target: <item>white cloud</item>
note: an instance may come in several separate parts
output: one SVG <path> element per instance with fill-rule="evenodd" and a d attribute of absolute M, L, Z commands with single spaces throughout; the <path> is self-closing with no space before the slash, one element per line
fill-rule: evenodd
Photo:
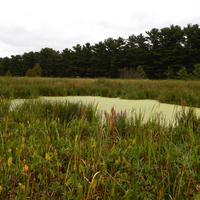
<path fill-rule="evenodd" d="M 125 39 L 129 36 L 133 34 L 137 35 L 141 33 L 145 34 L 145 31 L 149 31 L 153 28 L 159 28 L 168 27 L 172 24 L 184 27 L 189 23 L 196 24 L 199 22 L 200 16 L 198 9 L 200 6 L 200 0 L 190 0 L 189 2 L 185 0 L 170 0 L 166 1 L 154 0 L 148 0 L 138 1 L 126 0 L 122 1 L 116 0 L 75 0 L 71 1 L 67 0 L 19 0 L 6 0 L 1 3 L 0 22 L 0 42 L 1 46 L 0 53 L 0 57 L 3 57 L 31 51 L 39 51 L 43 48 L 48 47 L 61 51 L 66 48 L 71 48 L 77 44 L 84 44 L 87 42 L 93 44 L 108 38 L 109 37 L 118 38 L 119 36 Z"/>

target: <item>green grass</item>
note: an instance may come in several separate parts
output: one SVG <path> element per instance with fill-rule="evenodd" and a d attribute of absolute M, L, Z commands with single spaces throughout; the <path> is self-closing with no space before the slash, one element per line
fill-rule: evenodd
<path fill-rule="evenodd" d="M 0 89 L 1 93 L 0 108 L 0 199 L 112 199 L 196 199 L 200 199 L 200 120 L 191 108 L 187 113 L 184 105 L 198 106 L 198 92 L 199 82 L 189 81 L 168 81 L 89 79 L 12 78 L 1 78 L 0 80 Z M 21 106 L 9 112 L 10 103 L 8 99 L 19 98 L 34 98 L 40 95 L 97 95 L 114 97 L 118 96 L 129 99 L 134 98 L 142 98 L 157 99 L 164 102 L 182 104 L 182 112 L 177 113 L 174 126 L 167 126 L 160 122 L 159 116 L 149 119 L 146 123 L 142 123 L 143 114 L 136 115 L 133 110 L 132 115 L 129 119 L 125 110 L 116 114 L 113 107 L 110 113 L 97 113 L 97 105 L 91 104 L 85 105 L 80 102 L 72 103 L 68 102 L 60 103 L 53 103 L 38 101 L 27 101 Z"/>
<path fill-rule="evenodd" d="M 149 120 L 146 124 L 142 123 L 142 115 L 137 116 L 133 113 L 132 118 L 127 118 L 125 110 L 116 114 L 113 107 L 110 113 L 102 112 L 103 116 L 97 112 L 97 105 L 65 102 L 66 103 L 33 102 L 29 101 L 11 112 L 9 112 L 9 101 L 1 99 L 0 103 L 1 107 L 0 122 L 0 175 L 1 179 L 0 190 L 0 199 L 108 199 L 200 199 L 200 193 L 199 183 L 200 177 L 200 165 L 199 161 L 200 155 L 200 121 L 192 110 L 186 113 L 183 106 L 183 111 L 176 116 L 177 122 L 174 127 L 167 126 L 159 123 L 159 119 Z"/>
<path fill-rule="evenodd" d="M 116 97 L 119 97 L 123 99 L 154 99 L 159 101 L 163 103 L 168 103 L 181 105 L 181 98 L 186 101 L 186 106 L 200 107 L 200 81 L 165 80 L 131 80 L 109 79 L 102 78 L 100 79 L 84 79 L 78 78 L 74 79 L 70 78 L 30 78 L 4 77 L 0 77 L 0 91 L 1 97 L 8 99 L 21 98 L 36 98 L 39 96 L 90 96 Z"/>

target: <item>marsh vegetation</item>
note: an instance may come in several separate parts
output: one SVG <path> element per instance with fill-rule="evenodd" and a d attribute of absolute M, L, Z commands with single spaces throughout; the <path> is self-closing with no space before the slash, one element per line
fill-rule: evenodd
<path fill-rule="evenodd" d="M 113 98 L 118 97 L 121 99 L 152 99 L 157 100 L 162 103 L 167 103 L 179 105 L 183 105 L 195 107 L 200 107 L 200 81 L 168 80 L 152 80 L 142 79 L 138 80 L 126 79 L 123 80 L 119 79 L 108 79 L 104 78 L 94 79 L 68 78 L 43 78 L 35 77 L 37 78 L 18 77 L 20 78 L 12 77 L 0 77 L 0 90 L 1 98 L 12 99 L 23 99 L 36 98 L 40 96 L 94 96 L 109 97 Z"/>
<path fill-rule="evenodd" d="M 165 81 L 135 80 L 87 79 L 14 78 L 0 78 L 1 99 L 0 104 L 0 174 L 1 178 L 0 199 L 122 199 L 200 199 L 200 166 L 199 162 L 200 154 L 200 120 L 192 109 L 187 112 L 184 105 L 200 107 L 198 91 L 200 86 L 199 81 Z M 143 123 L 143 114 L 132 113 L 128 118 L 125 109 L 117 113 L 114 108 L 110 108 L 110 112 L 98 113 L 97 104 L 84 104 L 80 102 L 71 103 L 67 101 L 51 103 L 47 101 L 27 101 L 21 106 L 9 112 L 10 100 L 16 98 L 36 98 L 40 96 L 65 96 L 67 95 L 84 95 L 114 97 L 129 99 L 156 99 L 162 102 L 175 103 L 182 106 L 182 111 L 176 114 L 176 124 L 172 126 L 161 123 L 159 117 L 152 118 Z"/>

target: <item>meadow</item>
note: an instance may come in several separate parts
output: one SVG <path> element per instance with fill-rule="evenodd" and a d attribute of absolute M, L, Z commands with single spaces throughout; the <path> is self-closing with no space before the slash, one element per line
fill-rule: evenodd
<path fill-rule="evenodd" d="M 98 96 L 116 98 L 114 97 L 119 97 L 122 99 L 154 99 L 160 101 L 158 102 L 176 104 L 181 105 L 185 100 L 186 106 L 200 107 L 200 81 L 167 80 L 145 80 L 109 79 L 102 78 L 98 79 L 64 78 L 31 78 L 21 77 L 17 78 L 13 77 L 0 77 L 0 93 L 2 98 L 10 99 L 21 98 L 21 99 L 28 98 L 36 98 L 39 96 Z"/>
<path fill-rule="evenodd" d="M 200 199 L 200 121 L 192 108 L 186 113 L 185 106 L 200 107 L 199 95 L 200 81 L 194 81 L 158 80 L 160 81 L 146 80 L 92 79 L 31 78 L 0 77 L 0 176 L 0 199 L 113 199 L 195 199 Z M 167 103 L 182 105 L 182 112 L 176 114 L 176 124 L 172 126 L 161 123 L 158 117 L 143 123 L 143 114 L 136 115 L 133 110 L 132 116 L 128 118 L 125 110 L 118 113 L 112 107 L 109 114 L 105 111 L 100 114 L 97 110 L 98 104 L 84 104 L 80 102 L 53 103 L 28 101 L 10 112 L 10 100 L 17 98 L 27 99 L 42 96 L 65 96 L 69 95 L 116 97 L 127 99 L 155 99 Z"/>

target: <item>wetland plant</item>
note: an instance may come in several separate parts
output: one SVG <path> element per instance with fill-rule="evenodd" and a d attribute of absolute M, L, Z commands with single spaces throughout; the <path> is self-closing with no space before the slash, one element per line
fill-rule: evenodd
<path fill-rule="evenodd" d="M 97 111 L 97 105 L 65 102 L 61 104 L 57 102 L 53 104 L 48 102 L 28 101 L 13 111 L 9 112 L 9 102 L 1 99 L 0 118 L 0 175 L 1 179 L 0 186 L 0 199 L 7 199 L 119 199 L 200 199 L 200 187 L 199 183 L 200 177 L 200 145 L 199 130 L 200 122 L 193 111 L 186 112 L 184 109 L 177 117 L 177 123 L 173 126 L 166 126 L 165 124 L 159 123 L 159 119 L 155 117 L 145 123 L 142 123 L 142 113 L 137 116 L 133 113 L 132 117 L 128 118 L 125 111 L 116 114 L 113 107 L 110 113 L 103 112 L 104 119 L 99 118 L 101 116 Z"/>

